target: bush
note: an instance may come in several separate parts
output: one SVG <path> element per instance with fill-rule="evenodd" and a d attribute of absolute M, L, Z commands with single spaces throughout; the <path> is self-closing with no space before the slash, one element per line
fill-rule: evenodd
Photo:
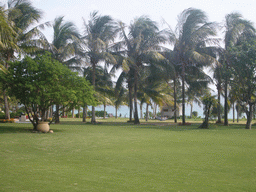
<path fill-rule="evenodd" d="M 192 113 L 193 117 L 197 117 L 198 116 L 198 112 L 197 111 L 193 111 Z"/>
<path fill-rule="evenodd" d="M 5 119 L 5 113 L 0 112 L 0 119 Z"/>
<path fill-rule="evenodd" d="M 78 114 L 75 114 L 75 117 L 78 118 L 82 118 L 83 117 L 83 113 L 80 113 L 80 117 L 78 117 Z"/>
<path fill-rule="evenodd" d="M 99 117 L 103 117 L 104 115 L 104 111 L 95 111 L 95 116 Z M 106 111 L 106 116 L 108 116 L 107 112 Z"/>

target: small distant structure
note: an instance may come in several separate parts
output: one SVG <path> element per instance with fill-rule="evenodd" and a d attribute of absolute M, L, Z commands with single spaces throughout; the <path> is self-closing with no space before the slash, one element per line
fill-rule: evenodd
<path fill-rule="evenodd" d="M 181 114 L 181 107 L 177 105 L 176 110 L 175 112 L 174 107 L 175 106 L 171 106 L 168 105 L 164 106 L 163 106 L 161 110 L 161 117 L 172 118 L 173 118 L 176 111 L 176 115 L 178 118 Z"/>
<path fill-rule="evenodd" d="M 111 113 L 108 114 L 109 117 L 113 117 L 114 115 Z"/>

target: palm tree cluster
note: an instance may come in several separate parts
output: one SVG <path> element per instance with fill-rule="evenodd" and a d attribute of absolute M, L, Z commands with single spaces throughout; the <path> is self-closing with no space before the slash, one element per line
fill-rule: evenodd
<path fill-rule="evenodd" d="M 174 31 L 166 22 L 166 29 L 160 30 L 158 24 L 146 16 L 135 18 L 127 27 L 122 21 L 116 21 L 110 16 L 106 15 L 102 16 L 96 11 L 92 12 L 87 22 L 84 18 L 84 30 L 81 34 L 73 22 L 65 21 L 64 16 L 56 17 L 53 22 L 38 24 L 42 16 L 42 12 L 36 8 L 27 0 L 8 0 L 7 5 L 0 6 L 0 44 L 1 72 L 8 72 L 8 61 L 17 60 L 26 55 L 32 55 L 47 51 L 51 53 L 53 58 L 66 65 L 72 70 L 78 71 L 92 84 L 96 91 L 95 97 L 98 98 L 98 103 L 102 105 L 112 105 L 117 109 L 122 105 L 128 105 L 130 110 L 130 120 L 139 125 L 138 104 L 146 104 L 146 119 L 148 119 L 148 108 L 157 106 L 170 105 L 174 106 L 174 121 L 177 122 L 176 114 L 178 103 L 182 103 L 182 123 L 185 124 L 185 106 L 186 102 L 200 101 L 200 96 L 207 92 L 209 83 L 215 83 L 218 93 L 218 102 L 219 108 L 218 121 L 221 122 L 220 107 L 220 96 L 224 90 L 225 104 L 225 124 L 227 124 L 229 82 L 231 77 L 230 70 L 229 48 L 236 45 L 240 42 L 255 35 L 255 30 L 252 23 L 244 18 L 238 13 L 231 13 L 226 16 L 224 26 L 213 22 L 209 22 L 206 13 L 199 9 L 191 8 L 185 9 L 178 17 L 178 21 Z M 6 118 L 10 118 L 7 90 L 2 90 Z M 41 31 L 46 26 L 53 28 L 53 39 L 50 43 Z M 221 39 L 216 37 L 220 28 L 224 33 L 224 47 L 220 46 Z M 213 69 L 214 74 L 211 78 L 205 71 L 206 67 Z M 96 123 L 95 109 L 93 105 L 91 122 Z M 87 103 L 81 103 L 84 109 L 84 122 L 86 119 Z M 58 123 L 59 112 L 60 106 L 56 106 L 56 118 Z M 121 71 L 117 78 L 116 71 Z M 117 81 L 113 82 L 114 76 Z"/>

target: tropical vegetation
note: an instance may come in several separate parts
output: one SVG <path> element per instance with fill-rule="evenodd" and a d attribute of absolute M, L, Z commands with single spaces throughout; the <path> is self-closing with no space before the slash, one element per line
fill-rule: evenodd
<path fill-rule="evenodd" d="M 215 22 L 209 21 L 206 13 L 202 10 L 194 8 L 185 9 L 178 17 L 178 22 L 174 31 L 168 23 L 165 29 L 160 29 L 159 24 L 148 16 L 137 17 L 128 25 L 120 21 L 116 21 L 109 15 L 101 15 L 96 11 L 92 11 L 88 20 L 84 19 L 84 30 L 82 34 L 72 21 L 65 21 L 64 16 L 57 17 L 51 22 L 41 24 L 42 12 L 33 6 L 29 0 L 8 0 L 7 6 L 0 5 L 0 19 L 1 23 L 0 40 L 0 74 L 2 79 L 1 86 L 1 103 L 4 107 L 6 120 L 10 118 L 10 102 L 14 105 L 21 104 L 25 105 L 24 100 L 33 103 L 25 91 L 20 98 L 15 92 L 11 76 L 18 66 L 26 73 L 27 69 L 23 59 L 29 60 L 28 65 L 46 57 L 51 57 L 55 62 L 46 62 L 50 65 L 66 65 L 70 71 L 76 71 L 77 78 L 82 80 L 77 81 L 76 89 L 81 89 L 79 94 L 64 101 L 58 96 L 60 102 L 51 102 L 46 105 L 55 111 L 56 124 L 59 122 L 59 116 L 72 109 L 74 118 L 74 108 L 80 110 L 83 106 L 83 121 L 86 121 L 88 106 L 92 105 L 92 112 L 91 123 L 96 124 L 95 104 L 104 106 L 105 115 L 107 105 L 115 106 L 116 110 L 123 105 L 128 105 L 130 110 L 129 120 L 139 125 L 139 104 L 142 113 L 143 105 L 146 105 L 145 119 L 148 119 L 150 105 L 156 118 L 156 107 L 174 106 L 174 122 L 178 123 L 176 113 L 181 103 L 182 113 L 182 124 L 186 125 L 185 112 L 185 106 L 188 102 L 191 106 L 191 118 L 193 102 L 206 104 L 203 98 L 209 94 L 209 85 L 214 82 L 218 91 L 216 104 L 218 123 L 222 123 L 221 104 L 221 95 L 224 95 L 224 124 L 227 125 L 227 114 L 232 104 L 234 112 L 236 104 L 239 115 L 242 111 L 247 114 L 248 124 L 246 128 L 250 129 L 251 115 L 251 108 L 255 108 L 254 96 L 256 92 L 252 87 L 243 87 L 241 83 L 236 81 L 239 77 L 249 85 L 254 86 L 253 76 L 248 77 L 249 71 L 253 69 L 255 52 L 254 47 L 255 28 L 252 23 L 244 18 L 238 13 L 231 13 L 226 15 L 224 24 L 221 28 L 224 33 L 224 38 L 216 37 L 221 26 Z M 94 90 L 95 105 L 83 99 L 82 88 L 86 78 Z M 50 43 L 43 33 L 44 26 L 53 27 L 53 39 Z M 57 82 L 66 84 L 66 90 L 70 85 L 68 81 L 76 82 L 66 76 L 55 81 L 55 89 L 58 89 Z M 212 77 L 205 71 L 210 68 L 214 71 Z M 36 71 L 37 75 L 51 73 L 46 71 Z M 35 74 L 31 72 L 27 77 L 33 79 Z M 240 67 L 245 67 L 244 73 L 239 72 Z M 39 68 L 41 70 L 50 70 L 54 68 Z M 72 104 L 72 108 L 66 107 L 67 103 Z M 44 120 L 44 109 L 40 115 Z M 42 89 L 36 89 L 41 92 L 47 88 Z M 62 94 L 56 91 L 57 96 Z M 47 77 L 51 83 L 51 77 Z M 220 43 L 224 43 L 223 48 Z"/>

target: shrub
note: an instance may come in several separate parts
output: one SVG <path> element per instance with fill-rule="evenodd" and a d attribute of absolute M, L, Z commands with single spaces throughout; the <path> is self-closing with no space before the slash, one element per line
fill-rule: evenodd
<path fill-rule="evenodd" d="M 5 119 L 5 113 L 0 112 L 0 119 Z"/>

